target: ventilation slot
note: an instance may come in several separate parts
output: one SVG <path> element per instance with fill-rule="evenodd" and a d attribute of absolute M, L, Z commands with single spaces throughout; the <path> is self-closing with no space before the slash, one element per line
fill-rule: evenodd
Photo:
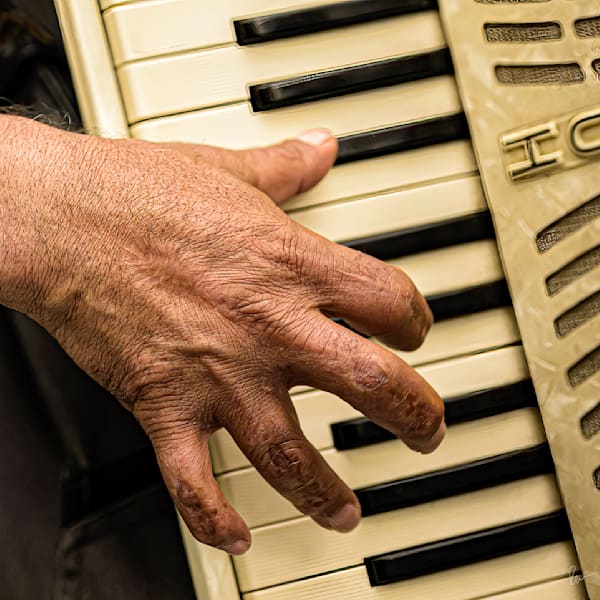
<path fill-rule="evenodd" d="M 565 266 L 548 277 L 546 281 L 546 288 L 549 295 L 553 296 L 560 292 L 565 287 L 594 268 L 600 265 L 600 244 L 593 249 L 576 258 Z"/>
<path fill-rule="evenodd" d="M 560 85 L 580 83 L 584 80 L 585 76 L 580 66 L 576 63 L 566 63 L 562 64 L 534 65 L 507 65 L 497 66 L 495 70 L 498 81 L 503 84 L 516 85 Z"/>
<path fill-rule="evenodd" d="M 584 416 L 581 420 L 581 430 L 583 435 L 586 440 L 589 440 L 600 432 L 600 403 L 597 406 Z"/>
<path fill-rule="evenodd" d="M 598 75 L 600 78 L 600 59 L 597 59 L 592 62 L 592 67 Z"/>
<path fill-rule="evenodd" d="M 595 470 L 593 475 L 594 479 L 594 483 L 597 489 L 600 490 L 600 467 Z"/>
<path fill-rule="evenodd" d="M 596 374 L 600 369 L 600 346 L 584 357 L 584 358 L 569 369 L 568 376 L 569 381 L 572 387 L 576 387 L 580 385 L 585 381 Z"/>
<path fill-rule="evenodd" d="M 563 337 L 592 318 L 596 315 L 600 315 L 600 292 L 595 293 L 571 309 L 566 312 L 555 320 L 555 329 L 558 337 Z"/>
<path fill-rule="evenodd" d="M 543 253 L 549 250 L 566 237 L 575 232 L 590 222 L 600 217 L 600 196 L 597 196 L 548 226 L 537 235 L 536 242 L 539 253 Z"/>
<path fill-rule="evenodd" d="M 484 27 L 487 40 L 491 42 L 525 43 L 530 42 L 548 41 L 561 39 L 562 35 L 561 27 L 558 23 L 552 22 L 547 22 L 543 23 L 502 24 L 486 24 Z"/>
<path fill-rule="evenodd" d="M 587 38 L 600 37 L 600 15 L 595 17 L 580 19 L 575 21 L 575 32 L 578 37 L 583 38 Z"/>

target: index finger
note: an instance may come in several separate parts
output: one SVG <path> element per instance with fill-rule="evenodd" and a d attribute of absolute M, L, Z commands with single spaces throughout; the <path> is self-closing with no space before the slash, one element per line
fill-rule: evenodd
<path fill-rule="evenodd" d="M 387 345 L 404 350 L 414 350 L 421 345 L 433 322 L 433 317 L 426 301 L 407 274 L 397 267 L 355 250 L 340 246 L 309 232 L 308 236 L 313 245 L 312 254 L 320 259 L 310 262 L 304 259 L 304 269 L 308 270 L 307 279 L 313 282 L 320 309 L 329 316 L 340 317 L 359 331 L 367 335 L 377 337 Z"/>

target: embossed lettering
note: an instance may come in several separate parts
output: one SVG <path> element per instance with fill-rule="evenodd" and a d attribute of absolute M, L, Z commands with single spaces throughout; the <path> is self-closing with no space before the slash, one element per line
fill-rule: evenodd
<path fill-rule="evenodd" d="M 574 151 L 579 154 L 586 155 L 600 151 L 600 109 L 577 114 L 569 124 L 569 141 Z"/>
<path fill-rule="evenodd" d="M 523 153 L 523 158 L 515 162 L 510 162 L 507 166 L 507 172 L 511 179 L 515 180 L 539 174 L 559 165 L 562 161 L 563 155 L 560 149 L 550 152 L 542 150 L 542 142 L 553 140 L 558 142 L 558 129 L 554 121 L 518 130 L 505 135 L 501 139 L 501 144 L 505 154 L 514 154 L 515 150 Z"/>

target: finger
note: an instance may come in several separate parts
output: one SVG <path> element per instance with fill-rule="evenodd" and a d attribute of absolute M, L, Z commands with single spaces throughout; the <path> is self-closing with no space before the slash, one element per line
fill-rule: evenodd
<path fill-rule="evenodd" d="M 223 550 L 233 555 L 243 554 L 251 545 L 251 535 L 244 521 L 225 499 L 213 476 L 208 446 L 208 434 L 200 434 L 191 424 L 182 431 L 179 425 L 176 431 L 161 430 L 160 434 L 154 433 L 150 434 L 163 478 L 179 512 L 193 536 L 199 541 Z"/>
<path fill-rule="evenodd" d="M 335 245 L 319 237 L 314 253 L 321 258 L 319 263 L 312 264 L 305 260 L 303 264 L 312 271 L 307 275 L 314 280 L 321 310 L 329 316 L 340 317 L 364 334 L 377 337 L 387 345 L 407 351 L 416 349 L 422 344 L 433 322 L 433 316 L 425 300 L 406 273 L 400 269 L 357 251 Z"/>
<path fill-rule="evenodd" d="M 360 521 L 360 508 L 357 498 L 347 485 L 339 478 L 319 453 L 309 442 L 301 431 L 286 389 L 282 388 L 277 396 L 257 392 L 251 402 L 241 402 L 238 413 L 227 417 L 226 427 L 240 448 L 267 482 L 294 505 L 299 511 L 311 517 L 321 526 L 343 532 L 351 531 Z"/>
<path fill-rule="evenodd" d="M 303 324 L 307 335 L 297 337 L 303 342 L 288 349 L 289 355 L 300 382 L 332 393 L 341 397 L 366 416 L 402 439 L 409 447 L 423 453 L 431 452 L 439 446 L 445 435 L 444 406 L 438 394 L 422 377 L 395 354 L 335 323 L 317 312 Z"/>
<path fill-rule="evenodd" d="M 327 130 L 314 129 L 303 133 L 295 139 L 291 139 L 272 146 L 237 151 L 207 146 L 198 146 L 194 148 L 195 154 L 215 166 L 225 168 L 236 176 L 270 196 L 279 205 L 288 199 L 313 187 L 324 177 L 335 161 L 338 147 L 336 138 Z"/>

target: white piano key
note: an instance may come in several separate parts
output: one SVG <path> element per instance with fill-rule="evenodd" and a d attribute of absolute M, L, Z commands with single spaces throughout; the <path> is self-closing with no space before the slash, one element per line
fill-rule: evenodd
<path fill-rule="evenodd" d="M 298 0 L 222 0 L 207 7 L 206 3 L 201 0 L 101 0 L 102 9 L 107 9 L 103 16 L 115 64 L 157 56 L 218 45 L 233 44 L 236 38 L 232 23 L 234 19 L 333 3 L 337 0 L 314 0 L 302 2 Z"/>
<path fill-rule="evenodd" d="M 480 212 L 487 208 L 479 177 L 467 177 L 366 198 L 336 203 L 324 206 L 295 211 L 289 214 L 295 221 L 327 238 L 337 242 L 348 241 L 423 225 L 439 222 Z"/>
<path fill-rule="evenodd" d="M 446 320 L 434 324 L 422 346 L 411 353 L 396 351 L 399 356 L 409 364 L 416 366 L 457 356 L 472 354 L 514 343 L 520 340 L 520 333 L 518 329 L 512 307 L 504 307 Z"/>
<path fill-rule="evenodd" d="M 550 581 L 526 588 L 518 589 L 489 597 L 487 600 L 539 600 L 542 598 L 545 600 L 589 600 L 585 588 L 584 583 L 569 575 L 569 577 L 554 581 Z M 575 568 L 576 560 L 572 564 L 572 568 Z"/>
<path fill-rule="evenodd" d="M 415 82 L 393 86 L 270 111 L 254 113 L 248 101 L 226 106 L 184 113 L 140 122 L 130 128 L 133 137 L 156 141 L 186 141 L 237 149 L 272 144 L 314 127 L 326 127 L 336 135 L 341 136 L 360 131 L 380 128 L 442 114 L 450 114 L 462 111 L 454 79 L 448 75 Z"/>
<path fill-rule="evenodd" d="M 496 244 L 494 240 L 482 240 L 434 250 L 387 261 L 390 264 L 403 270 L 412 280 L 423 295 L 428 296 L 454 290 L 459 290 L 504 279 L 504 275 L 498 253 Z"/>
<path fill-rule="evenodd" d="M 297 74 L 314 72 L 354 63 L 365 62 L 438 48 L 445 43 L 437 12 L 429 11 L 316 34 L 245 47 L 230 46 L 151 59 L 123 65 L 117 69 L 125 106 L 130 123 L 153 117 L 247 100 L 247 84 L 276 80 Z"/>
<path fill-rule="evenodd" d="M 492 387 L 497 387 L 520 381 L 528 377 L 528 370 L 521 347 L 510 347 L 467 357 L 446 361 L 417 369 L 435 388 L 442 397 L 451 397 Z M 360 413 L 345 402 L 332 394 L 318 390 L 312 390 L 292 396 L 292 400 L 298 415 L 302 429 L 313 445 L 321 451 L 333 447 L 330 424 L 360 416 Z M 249 462 L 239 449 L 227 431 L 221 429 L 211 437 L 211 450 L 214 472 L 218 474 L 249 466 Z"/>
<path fill-rule="evenodd" d="M 544 515 L 559 510 L 562 502 L 553 476 L 540 476 L 365 518 L 353 532 L 343 535 L 322 528 L 306 517 L 253 530 L 253 545 L 246 555 L 233 558 L 240 588 L 244 592 L 361 564 L 365 557 L 422 544 L 504 524 Z"/>
<path fill-rule="evenodd" d="M 409 449 L 399 439 L 347 451 L 325 450 L 321 454 L 341 478 L 352 488 L 364 487 L 440 469 L 519 449 L 530 447 L 543 442 L 545 437 L 537 409 L 526 408 L 449 427 L 445 441 L 439 451 L 427 456 L 417 454 Z M 217 477 L 225 494 L 246 521 L 250 527 L 258 527 L 271 523 L 276 523 L 299 516 L 299 512 L 265 482 L 255 469 L 247 468 Z"/>
<path fill-rule="evenodd" d="M 456 141 L 448 143 L 431 146 L 411 151 L 402 152 L 367 160 L 335 166 L 317 186 L 285 203 L 282 208 L 289 210 L 304 208 L 338 200 L 364 197 L 368 195 L 399 189 L 406 189 L 414 186 L 428 184 L 478 172 L 470 143 L 466 141 Z"/>
<path fill-rule="evenodd" d="M 100 8 L 103 10 L 110 8 L 112 6 L 120 4 L 131 4 L 145 1 L 143 0 L 99 0 Z"/>
<path fill-rule="evenodd" d="M 229 0 L 221 0 L 218 6 L 210 7 L 219 13 L 223 13 L 225 19 L 250 16 L 261 14 L 269 14 L 272 12 L 283 12 L 287 10 L 293 10 L 312 5 L 335 3 L 343 0 Z M 98 0 L 102 10 L 121 5 L 146 4 L 149 0 Z M 198 6 L 200 6 L 206 13 L 206 5 L 203 0 L 187 0 Z M 159 2 L 171 2 L 174 0 L 156 0 Z M 243 7 L 242 11 L 235 7 Z"/>
<path fill-rule="evenodd" d="M 347 600 L 441 600 L 474 600 L 516 589 L 533 587 L 538 593 L 546 586 L 555 586 L 550 580 L 566 577 L 577 560 L 572 542 L 560 542 L 527 551 L 392 584 L 385 586 L 371 587 L 365 567 L 360 566 L 243 595 L 243 600 L 329 600 L 336 598 Z M 581 589 L 577 590 L 571 595 L 549 597 L 563 600 L 582 600 Z M 548 600 L 546 594 L 522 597 L 538 600 L 543 597 Z M 504 594 L 496 600 L 504 600 Z M 539 582 L 548 582 L 538 586 Z"/>

